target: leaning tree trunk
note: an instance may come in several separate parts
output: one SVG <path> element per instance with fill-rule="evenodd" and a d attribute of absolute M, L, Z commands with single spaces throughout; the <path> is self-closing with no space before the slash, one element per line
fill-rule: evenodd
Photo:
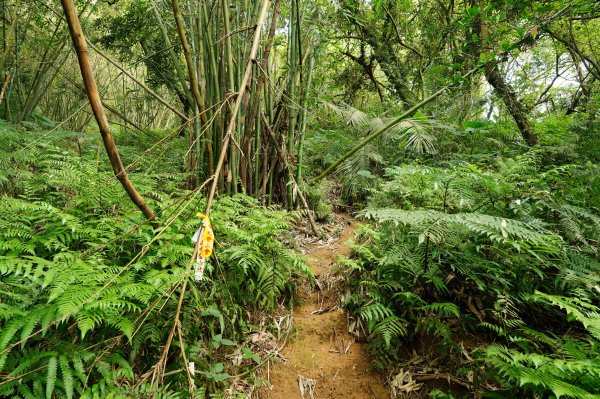
<path fill-rule="evenodd" d="M 76 51 L 87 96 L 96 120 L 114 173 L 135 205 L 139 208 L 148 220 L 153 220 L 155 215 L 135 188 L 129 179 L 121 160 L 111 132 L 110 126 L 107 119 L 99 94 L 88 55 L 88 50 L 85 38 L 72 0 L 61 0 L 62 5 L 74 46 Z"/>
<path fill-rule="evenodd" d="M 514 91 L 509 84 L 501 74 L 498 68 L 498 62 L 490 58 L 491 51 L 490 44 L 488 40 L 489 36 L 488 27 L 485 20 L 480 16 L 474 20 L 472 41 L 473 39 L 476 44 L 473 49 L 473 54 L 475 58 L 479 57 L 480 52 L 486 55 L 486 59 L 490 60 L 484 66 L 484 74 L 487 81 L 493 88 L 497 95 L 503 102 L 516 123 L 524 140 L 528 146 L 535 146 L 538 142 L 538 138 L 529 121 L 526 108 L 518 99 Z"/>
<path fill-rule="evenodd" d="M 538 144 L 538 138 L 527 117 L 527 112 L 524 106 L 517 98 L 515 93 L 510 86 L 504 79 L 500 73 L 496 61 L 485 65 L 484 71 L 486 79 L 488 82 L 494 89 L 497 95 L 501 98 L 517 125 L 523 138 L 529 147 Z"/>

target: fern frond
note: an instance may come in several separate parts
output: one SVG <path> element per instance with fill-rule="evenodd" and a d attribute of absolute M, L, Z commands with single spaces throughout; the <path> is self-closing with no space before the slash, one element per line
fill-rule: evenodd
<path fill-rule="evenodd" d="M 405 325 L 405 321 L 400 318 L 396 316 L 388 316 L 382 320 L 377 323 L 372 329 L 372 333 L 380 337 L 384 340 L 386 346 L 390 347 L 392 339 L 402 336 L 405 336 L 407 332 Z"/>

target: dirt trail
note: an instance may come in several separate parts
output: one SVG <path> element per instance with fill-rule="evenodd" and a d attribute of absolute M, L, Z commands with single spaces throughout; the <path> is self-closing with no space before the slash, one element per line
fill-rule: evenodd
<path fill-rule="evenodd" d="M 341 398 L 350 399 L 390 399 L 381 376 L 371 370 L 369 357 L 363 344 L 354 342 L 348 331 L 346 314 L 336 308 L 330 311 L 318 312 L 322 309 L 329 310 L 337 304 L 337 293 L 331 283 L 335 278 L 331 267 L 340 255 L 349 255 L 350 249 L 347 245 L 347 241 L 352 239 L 357 226 L 351 223 L 343 232 L 339 239 L 331 244 L 309 252 L 307 258 L 322 289 L 300 293 L 301 303 L 294 309 L 293 324 L 295 331 L 289 339 L 290 341 L 281 353 L 287 361 L 276 363 L 270 370 L 271 390 L 266 389 L 261 396 L 264 399 L 291 399 L 302 398 L 299 386 L 299 376 L 315 380 L 314 398 L 323 399 Z M 304 394 L 304 399 L 312 398 L 307 387 Z"/>

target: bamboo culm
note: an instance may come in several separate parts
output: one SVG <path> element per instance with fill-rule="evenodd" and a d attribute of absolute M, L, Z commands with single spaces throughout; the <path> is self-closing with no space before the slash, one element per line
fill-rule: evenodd
<path fill-rule="evenodd" d="M 66 18 L 73 44 L 76 51 L 81 72 L 87 96 L 99 128 L 105 148 L 115 175 L 122 185 L 132 201 L 145 216 L 149 220 L 154 220 L 155 215 L 143 198 L 138 192 L 129 179 L 121 160 L 111 132 L 110 126 L 102 104 L 93 73 L 93 69 L 89 60 L 87 44 L 72 0 L 61 0 L 62 5 Z"/>

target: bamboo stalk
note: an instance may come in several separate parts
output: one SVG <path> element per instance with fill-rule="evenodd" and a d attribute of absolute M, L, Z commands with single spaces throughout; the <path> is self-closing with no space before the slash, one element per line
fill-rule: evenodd
<path fill-rule="evenodd" d="M 215 53 L 208 30 L 210 21 L 207 9 L 207 2 L 201 2 L 201 25 L 204 29 L 203 42 L 203 48 L 206 52 L 208 60 L 206 75 L 209 79 L 206 83 L 207 91 L 206 96 L 212 99 L 213 104 L 220 101 L 222 97 L 219 82 L 219 77 Z M 221 119 L 220 113 L 214 116 L 210 131 L 206 129 L 205 138 L 207 140 L 206 147 L 208 153 L 208 147 L 210 146 L 212 154 L 218 153 L 218 142 L 217 138 L 220 131 Z M 207 160 L 208 166 L 208 173 L 212 174 L 214 170 L 213 159 Z"/>
<path fill-rule="evenodd" d="M 157 23 L 165 41 L 166 47 L 170 58 L 173 63 L 176 73 L 178 77 L 182 92 L 185 93 L 185 96 L 188 102 L 192 103 L 193 101 L 190 93 L 186 89 L 186 83 L 185 76 L 182 69 L 177 55 L 174 50 L 174 47 L 171 43 L 168 32 L 158 8 L 155 2 L 157 0 L 151 0 L 150 3 L 152 7 Z"/>
<path fill-rule="evenodd" d="M 33 77 L 31 87 L 26 98 L 19 118 L 19 122 L 27 120 L 39 102 L 43 94 L 54 77 L 56 77 L 56 73 L 51 75 L 52 79 L 46 83 L 45 87 L 41 87 L 42 83 L 44 83 L 46 77 L 52 68 L 47 60 L 52 58 L 54 64 L 63 65 L 68 56 L 68 53 L 61 58 L 61 52 L 67 42 L 61 41 L 57 49 L 54 49 L 52 45 L 62 25 L 63 19 L 60 19 L 57 24 L 49 40 L 49 44 L 44 51 L 39 62 L 38 67 Z M 50 50 L 55 50 L 51 55 Z"/>
<path fill-rule="evenodd" d="M 307 113 L 306 104 L 309 93 L 311 89 L 313 72 L 315 63 L 316 53 L 316 49 L 312 52 L 309 64 L 307 75 L 307 82 L 304 91 L 301 103 L 301 115 L 300 120 L 299 141 L 297 153 L 296 181 L 301 181 L 302 177 L 303 147 L 304 145 L 304 139 L 306 128 Z"/>
<path fill-rule="evenodd" d="M 221 0 L 220 3 L 223 15 L 223 34 L 225 38 L 224 42 L 225 46 L 224 49 L 225 55 L 223 68 L 226 75 L 226 84 L 227 92 L 232 93 L 235 89 L 235 79 L 234 75 L 235 71 L 235 66 L 233 60 L 233 53 L 231 39 L 230 17 L 229 10 L 229 5 L 227 0 Z M 238 164 L 237 153 L 234 147 L 230 147 L 228 160 L 226 185 L 228 193 L 235 192 L 237 187 L 236 183 Z M 238 92 L 238 96 L 243 96 L 245 92 Z"/>
<path fill-rule="evenodd" d="M 60 0 L 66 17 L 68 26 L 77 55 L 82 76 L 86 90 L 86 93 L 99 128 L 105 148 L 115 175 L 120 182 L 130 198 L 145 216 L 149 220 L 154 220 L 155 214 L 149 207 L 130 181 L 124 168 L 114 141 L 108 121 L 102 105 L 91 65 L 89 60 L 87 44 L 72 0 Z"/>
<path fill-rule="evenodd" d="M 183 49 L 184 56 L 187 67 L 191 90 L 195 101 L 198 107 L 203 127 L 207 125 L 207 117 L 205 113 L 205 108 L 204 101 L 200 93 L 195 69 L 192 60 L 190 47 L 185 34 L 182 15 L 178 5 L 177 0 L 172 0 L 171 2 L 177 28 L 177 30 Z M 210 170 L 213 160 L 212 147 L 207 144 L 207 156 Z M 208 144 L 208 132 L 205 128 L 206 138 Z"/>
<path fill-rule="evenodd" d="M 262 6 L 260 15 L 257 24 L 252 47 L 249 56 L 244 76 L 241 83 L 225 137 L 219 159 L 212 179 L 210 192 L 208 196 L 204 214 L 208 216 L 210 212 L 213 201 L 226 154 L 235 123 L 235 119 L 241 105 L 243 94 L 248 84 L 255 58 L 259 43 L 261 27 L 266 17 L 269 3 L 269 0 L 262 0 Z M 189 280 L 186 275 L 179 297 L 178 304 L 174 318 L 174 322 L 162 352 L 161 358 L 155 370 L 161 380 L 162 380 L 164 368 L 176 328 L 180 322 L 179 318 L 187 286 Z M 202 240 L 198 240 L 195 246 L 190 262 L 190 269 L 199 250 Z M 62 0 L 66 2 L 71 0 Z"/>
<path fill-rule="evenodd" d="M 5 69 L 6 62 L 14 44 L 14 35 L 11 33 L 16 30 L 18 22 L 17 11 L 17 6 L 14 6 L 11 15 L 11 21 L 10 26 L 7 30 L 12 34 L 4 34 L 4 50 L 0 58 L 0 71 Z"/>
<path fill-rule="evenodd" d="M 200 113 L 204 115 L 204 110 L 205 108 L 204 101 L 200 92 L 196 75 L 196 71 L 192 59 L 190 46 L 187 40 L 183 23 L 182 15 L 177 0 L 172 0 L 171 2 L 179 38 L 182 45 L 185 60 L 188 71 L 188 76 L 190 81 L 191 91 L 194 99 L 199 108 Z M 206 123 L 206 117 L 205 115 L 202 120 L 204 126 Z"/>
<path fill-rule="evenodd" d="M 242 102 L 244 93 L 249 82 L 253 66 L 256 61 L 256 54 L 258 49 L 262 26 L 266 18 L 270 0 L 262 0 L 261 11 L 257 23 L 252 46 L 250 52 L 244 75 L 237 94 L 236 100 L 223 141 L 221 152 L 216 168 L 209 196 L 208 196 L 205 214 L 209 215 L 221 171 L 227 150 L 235 125 L 236 118 Z"/>
<path fill-rule="evenodd" d="M 299 197 L 303 207 L 304 208 L 312 230 L 317 237 L 319 234 L 316 224 L 312 216 L 310 208 L 298 184 L 294 177 L 292 168 L 290 166 L 283 148 L 280 148 L 264 114 L 262 114 L 263 122 L 266 130 L 269 134 L 274 143 L 276 150 L 285 169 L 287 170 L 289 179 L 293 184 Z"/>
<path fill-rule="evenodd" d="M 268 167 L 268 148 L 261 148 L 261 138 L 260 123 L 261 107 L 265 107 L 270 113 L 272 104 L 271 93 L 265 84 L 267 77 L 266 73 L 261 71 L 267 71 L 269 68 L 269 61 L 281 8 L 281 0 L 274 0 L 271 18 L 271 22 L 259 66 L 261 72 L 255 91 L 258 97 L 263 96 L 265 101 L 254 101 L 251 105 L 249 113 L 251 117 L 250 122 L 246 130 L 251 135 L 254 130 L 256 146 L 255 154 L 256 158 L 255 187 L 254 191 L 260 197 L 266 195 L 267 186 L 265 181 L 263 185 L 260 178 L 261 174 L 266 176 Z M 261 164 L 261 155 L 264 161 Z"/>
<path fill-rule="evenodd" d="M 296 3 L 297 0 L 291 0 L 290 7 L 290 16 L 289 21 L 290 23 L 288 41 L 288 87 L 287 91 L 289 100 L 288 105 L 287 149 L 287 155 L 293 157 L 293 153 L 295 140 L 296 116 L 296 109 L 293 103 L 295 99 L 297 74 L 297 64 L 299 47 L 298 44 L 298 26 L 297 28 L 298 19 Z M 287 197 L 288 209 L 294 209 L 293 189 L 291 184 L 291 180 L 288 175 L 287 180 Z"/>
<path fill-rule="evenodd" d="M 8 73 L 6 75 L 5 81 L 0 92 L 0 104 L 1 104 L 4 98 L 5 93 L 12 80 L 12 75 Z"/>

